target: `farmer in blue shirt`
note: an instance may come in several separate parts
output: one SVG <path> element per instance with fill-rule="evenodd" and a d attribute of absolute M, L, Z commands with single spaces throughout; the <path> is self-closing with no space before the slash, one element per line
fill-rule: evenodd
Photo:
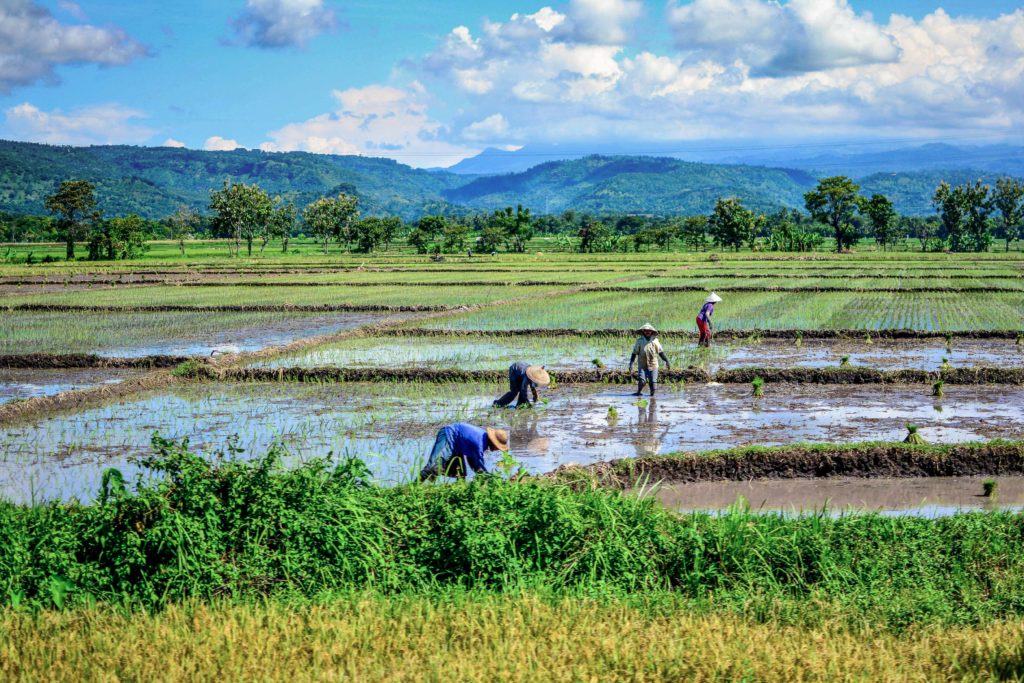
<path fill-rule="evenodd" d="M 696 321 L 699 332 L 699 337 L 698 346 L 709 347 L 711 342 L 712 330 L 711 318 L 714 311 L 714 305 L 722 300 L 718 295 L 712 292 L 705 301 L 703 306 L 697 316 Z"/>
<path fill-rule="evenodd" d="M 537 386 L 548 386 L 551 378 L 543 366 L 530 365 L 523 362 L 517 362 L 509 366 L 509 391 L 493 402 L 494 407 L 506 407 L 516 398 L 516 408 L 525 404 L 528 408 L 530 404 L 528 390 L 532 392 L 534 404 L 538 401 Z"/>
<path fill-rule="evenodd" d="M 485 429 L 465 423 L 454 423 L 444 427 L 438 431 L 435 442 L 427 462 L 420 474 L 420 481 L 432 480 L 441 475 L 456 478 L 464 478 L 470 469 L 476 473 L 487 473 L 484 456 L 486 451 L 507 451 L 509 447 L 509 436 L 507 431 L 489 427 Z"/>

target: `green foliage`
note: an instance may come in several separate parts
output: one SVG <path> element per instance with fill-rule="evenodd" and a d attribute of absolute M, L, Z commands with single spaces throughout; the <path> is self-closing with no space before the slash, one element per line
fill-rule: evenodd
<path fill-rule="evenodd" d="M 233 239 L 235 256 L 239 253 L 241 240 L 246 240 L 249 257 L 251 256 L 253 240 L 266 234 L 273 207 L 272 201 L 266 192 L 256 184 L 234 183 L 225 179 L 223 189 L 211 191 L 209 207 L 215 214 L 213 222 L 214 230 Z"/>
<path fill-rule="evenodd" d="M 945 180 L 937 187 L 933 196 L 933 202 L 948 240 L 950 250 L 955 252 L 972 251 L 987 251 L 992 241 L 989 220 L 993 207 L 989 194 L 989 187 L 979 180 L 972 184 L 968 183 L 951 187 Z"/>
<path fill-rule="evenodd" d="M 167 220 L 170 230 L 170 238 L 179 241 L 181 256 L 185 257 L 185 241 L 193 238 L 199 222 L 199 215 L 191 208 L 182 204 Z"/>
<path fill-rule="evenodd" d="M 394 240 L 401 225 L 400 219 L 393 217 L 384 218 L 376 216 L 370 216 L 358 220 L 353 226 L 355 251 L 359 253 L 369 253 L 384 245 L 388 244 Z"/>
<path fill-rule="evenodd" d="M 232 443 L 214 462 L 157 437 L 154 454 L 139 462 L 148 475 L 128 487 L 109 470 L 99 499 L 92 504 L 61 503 L 27 506 L 0 503 L 0 593 L 37 606 L 69 606 L 95 598 L 153 606 L 186 599 L 273 594 L 314 596 L 334 591 L 372 588 L 386 593 L 447 587 L 509 592 L 528 587 L 595 592 L 671 590 L 680 597 L 714 600 L 759 598 L 833 600 L 897 626 L 919 620 L 963 622 L 1024 613 L 1024 517 L 1013 514 L 962 514 L 941 518 L 809 515 L 797 517 L 749 514 L 739 509 L 724 515 L 674 516 L 647 499 L 598 490 L 575 492 L 561 485 L 486 477 L 465 484 L 379 488 L 368 484 L 366 467 L 357 460 L 311 461 L 283 471 L 280 448 L 245 463 Z"/>
<path fill-rule="evenodd" d="M 718 199 L 708 222 L 709 231 L 716 244 L 725 247 L 733 247 L 737 252 L 745 244 L 753 243 L 757 228 L 765 221 L 764 215 L 758 215 L 743 206 L 738 198 Z"/>
<path fill-rule="evenodd" d="M 492 214 L 489 225 L 501 234 L 509 251 L 516 253 L 524 253 L 526 249 L 526 243 L 533 237 L 535 232 L 530 211 L 519 204 L 513 212 L 512 207 L 506 207 L 502 210 L 497 210 Z"/>
<path fill-rule="evenodd" d="M 858 209 L 861 200 L 859 196 L 860 188 L 854 181 L 845 176 L 833 176 L 820 179 L 815 189 L 804 194 L 805 206 L 814 219 L 830 227 L 836 242 L 836 250 L 840 252 L 853 246 L 859 238 L 854 222 L 854 214 Z"/>
<path fill-rule="evenodd" d="M 609 251 L 612 234 L 608 226 L 603 222 L 589 215 L 582 218 L 577 235 L 580 241 L 578 247 L 579 252 L 586 253 Z"/>
<path fill-rule="evenodd" d="M 448 226 L 448 218 L 438 215 L 429 215 L 420 218 L 415 227 L 407 237 L 408 244 L 416 249 L 417 253 L 425 254 L 431 251 L 431 247 L 443 236 Z"/>
<path fill-rule="evenodd" d="M 85 180 L 64 180 L 53 194 L 46 197 L 45 206 L 50 213 L 57 215 L 57 227 L 62 239 L 66 244 L 66 257 L 69 261 L 74 258 L 75 241 L 82 239 L 85 233 L 85 223 L 86 219 L 94 221 L 100 217 L 95 211 L 96 201 L 93 184 Z"/>
<path fill-rule="evenodd" d="M 1006 250 L 1009 251 L 1011 242 L 1020 239 L 1022 226 L 1024 222 L 1024 182 L 1007 177 L 997 179 L 992 198 L 994 208 L 1000 212 L 1003 236 L 1006 241 Z"/>
<path fill-rule="evenodd" d="M 873 194 L 870 199 L 862 199 L 860 209 L 861 213 L 865 214 L 870 222 L 875 241 L 883 249 L 893 246 L 897 238 L 898 217 L 890 200 L 882 194 Z"/>
<path fill-rule="evenodd" d="M 148 249 L 145 241 L 148 237 L 145 220 L 134 214 L 128 216 L 92 222 L 88 236 L 89 260 L 98 260 L 135 259 Z"/>
<path fill-rule="evenodd" d="M 358 199 L 354 196 L 343 193 L 339 193 L 336 197 L 322 197 L 306 207 L 303 213 L 304 221 L 309 228 L 312 236 L 321 242 L 324 254 L 328 254 L 328 245 L 332 239 L 340 243 L 350 243 L 354 242 L 351 228 L 352 224 L 358 217 Z"/>

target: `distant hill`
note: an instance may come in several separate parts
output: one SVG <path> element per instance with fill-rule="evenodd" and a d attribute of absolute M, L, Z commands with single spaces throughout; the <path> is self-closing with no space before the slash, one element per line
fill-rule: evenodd
<path fill-rule="evenodd" d="M 221 187 L 225 178 L 243 182 L 256 182 L 272 195 L 280 195 L 302 206 L 329 192 L 347 191 L 357 193 L 364 213 L 388 213 L 410 218 L 420 215 L 425 207 L 440 200 L 441 191 L 466 180 L 460 176 L 414 169 L 388 159 L 357 156 L 321 155 L 301 152 L 269 153 L 253 150 L 213 152 L 177 148 L 118 146 L 71 147 L 0 141 L 0 210 L 21 213 L 45 213 L 42 200 L 63 180 L 71 178 L 88 179 L 96 185 L 99 205 L 109 216 L 135 212 L 152 219 L 168 215 L 183 203 L 205 212 L 209 199 L 209 190 Z"/>
<path fill-rule="evenodd" d="M 607 212 L 645 213 L 707 213 L 720 196 L 738 196 L 749 206 L 760 209 L 803 206 L 803 193 L 815 183 L 814 178 L 804 172 L 760 167 L 715 165 L 686 162 L 670 158 L 589 156 L 582 159 L 547 162 L 520 173 L 480 178 L 460 187 L 446 190 L 442 194 L 449 202 L 476 208 L 491 209 L 519 203 L 541 213 L 559 212 L 566 209 L 598 213 Z"/>
<path fill-rule="evenodd" d="M 521 203 L 536 213 L 560 212 L 566 209 L 596 213 L 688 214 L 709 212 L 718 197 L 736 196 L 755 209 L 767 211 L 781 207 L 803 208 L 803 195 L 820 176 L 803 169 L 687 162 L 675 158 L 646 156 L 592 156 L 542 163 L 520 172 L 497 175 L 462 175 L 441 170 L 426 171 L 381 158 L 240 150 L 216 152 L 171 148 L 119 146 L 71 147 L 0 141 L 0 212 L 44 214 L 43 200 L 65 179 L 88 179 L 97 186 L 97 200 L 108 217 L 135 212 L 152 219 L 167 216 L 183 203 L 205 213 L 211 190 L 221 187 L 225 178 L 262 185 L 269 193 L 293 200 L 300 208 L 319 197 L 343 191 L 358 195 L 363 214 L 396 214 L 408 220 L 449 209 L 488 210 Z M 980 178 L 991 184 L 999 174 L 984 170 L 935 170 L 871 174 L 860 181 L 866 194 L 878 192 L 888 195 L 901 213 L 924 215 L 933 213 L 930 198 L 942 178 L 958 184 Z M 842 168 L 830 168 L 828 174 L 843 174 Z"/>

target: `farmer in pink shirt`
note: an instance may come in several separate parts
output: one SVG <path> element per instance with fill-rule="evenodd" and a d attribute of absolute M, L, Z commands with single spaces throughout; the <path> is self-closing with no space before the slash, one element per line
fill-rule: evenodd
<path fill-rule="evenodd" d="M 714 311 L 714 305 L 722 300 L 717 294 L 711 293 L 706 299 L 702 308 L 697 316 L 696 321 L 700 336 L 698 346 L 710 347 L 712 328 L 711 318 Z"/>

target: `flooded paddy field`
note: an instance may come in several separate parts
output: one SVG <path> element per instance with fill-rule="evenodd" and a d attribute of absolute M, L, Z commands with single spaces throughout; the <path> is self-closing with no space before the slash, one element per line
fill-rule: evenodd
<path fill-rule="evenodd" d="M 628 387 L 565 386 L 541 395 L 548 400 L 531 410 L 491 409 L 491 401 L 506 389 L 500 384 L 258 384 L 204 383 L 144 394 L 80 412 L 53 415 L 0 428 L 0 495 L 17 500 L 77 496 L 85 499 L 95 495 L 103 468 L 115 465 L 130 473 L 129 456 L 148 454 L 154 431 L 173 439 L 189 438 L 193 448 L 209 454 L 222 450 L 234 434 L 244 454 L 262 454 L 275 440 L 287 447 L 293 462 L 326 455 L 354 455 L 365 459 L 378 481 L 389 484 L 410 480 L 418 471 L 439 427 L 457 420 L 510 428 L 513 454 L 529 472 L 544 473 L 568 463 L 582 464 L 681 451 L 701 451 L 735 446 L 903 439 L 906 422 L 915 423 L 926 440 L 938 443 L 1024 438 L 1024 388 L 950 387 L 942 400 L 932 399 L 928 386 L 836 386 L 768 385 L 763 399 L 752 399 L 748 385 L 662 387 L 655 399 L 631 397 Z"/>
<path fill-rule="evenodd" d="M 400 336 L 400 332 L 378 336 L 352 339 L 258 362 L 256 367 L 359 367 L 485 370 L 503 369 L 513 362 L 523 360 L 553 369 L 573 370 L 603 367 L 612 370 L 626 370 L 634 341 L 633 335 L 562 336 L 481 334 L 444 336 Z M 845 358 L 850 365 L 882 369 L 939 369 L 944 359 L 954 367 L 1019 367 L 1024 365 L 1024 347 L 1005 339 L 958 339 L 947 347 L 943 339 L 883 341 L 867 343 L 863 340 L 807 340 L 798 345 L 788 340 L 767 340 L 755 343 L 735 339 L 719 342 L 709 349 L 698 348 L 693 337 L 662 335 L 660 339 L 674 368 L 699 367 L 712 371 L 741 367 L 838 367 Z"/>
<path fill-rule="evenodd" d="M 941 517 L 964 511 L 1024 510 L 1024 476 L 1009 475 L 996 477 L 974 476 L 949 477 L 889 478 L 838 477 L 823 479 L 782 479 L 739 481 L 723 481 L 659 484 L 651 491 L 641 492 L 653 496 L 667 507 L 681 512 L 710 511 L 724 512 L 738 505 L 753 512 L 795 514 L 870 512 L 896 516 Z M 998 482 L 998 494 L 994 498 L 983 495 L 983 484 L 990 480 Z"/>
<path fill-rule="evenodd" d="M 0 405 L 10 402 L 44 396 L 51 396 L 62 392 L 118 383 L 139 375 L 139 370 L 101 368 L 93 369 L 24 369 L 0 368 Z"/>
<path fill-rule="evenodd" d="M 116 312 L 0 311 L 0 355 L 39 353 L 65 354 L 74 353 L 94 353 L 111 357 L 138 357 L 150 355 L 197 355 L 208 356 L 212 353 L 233 353 L 257 350 L 307 337 L 329 334 L 385 320 L 385 316 L 361 313 L 308 314 L 281 312 L 232 313 L 228 312 Z"/>
<path fill-rule="evenodd" d="M 861 329 L 865 330 L 906 329 L 931 331 L 1024 330 L 1024 293 L 860 292 L 823 292 L 814 294 L 790 292 L 743 292 L 727 294 L 715 308 L 714 321 L 718 330 L 789 329 Z M 547 297 L 539 300 L 457 314 L 433 321 L 427 326 L 440 329 L 500 331 L 520 328 L 633 329 L 647 321 L 662 329 L 692 329 L 705 296 L 705 292 L 637 292 L 592 292 Z"/>

